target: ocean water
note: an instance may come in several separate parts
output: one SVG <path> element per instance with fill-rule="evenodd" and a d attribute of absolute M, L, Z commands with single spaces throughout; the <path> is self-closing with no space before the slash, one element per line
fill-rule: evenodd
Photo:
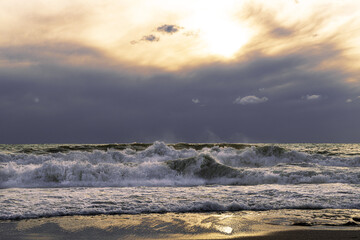
<path fill-rule="evenodd" d="M 311 210 L 331 209 L 343 215 L 352 216 L 360 213 L 360 144 L 189 144 L 185 143 L 171 144 L 156 142 L 152 144 L 140 144 L 64 145 L 0 145 L 0 220 L 11 220 L 58 216 L 113 214 L 176 213 L 220 211 L 266 211 L 292 209 Z M 353 220 L 353 226 L 360 223 Z"/>

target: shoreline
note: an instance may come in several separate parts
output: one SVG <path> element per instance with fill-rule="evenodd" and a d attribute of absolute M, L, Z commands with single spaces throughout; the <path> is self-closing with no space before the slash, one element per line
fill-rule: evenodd
<path fill-rule="evenodd" d="M 210 213 L 171 213 L 157 214 L 117 215 L 71 216 L 16 220 L 0 220 L 0 238 L 5 239 L 117 239 L 244 239 L 248 240 L 299 239 L 322 239 L 326 240 L 339 239 L 360 239 L 360 225 L 348 226 L 344 225 L 334 226 L 318 225 L 306 226 L 307 222 L 295 222 L 300 218 L 305 219 L 311 214 L 326 216 L 327 211 L 295 210 L 284 210 L 280 211 L 251 212 L 253 211 Z"/>
<path fill-rule="evenodd" d="M 360 239 L 360 230 L 341 230 L 337 229 L 329 230 L 323 230 L 317 229 L 319 230 L 309 229 L 303 229 L 301 230 L 286 230 L 274 232 L 270 232 L 264 235 L 254 236 L 249 236 L 232 238 L 230 239 L 237 240 L 287 240 L 291 239 L 300 240 L 306 239 L 307 240 L 343 240 L 350 239 L 348 240 Z"/>

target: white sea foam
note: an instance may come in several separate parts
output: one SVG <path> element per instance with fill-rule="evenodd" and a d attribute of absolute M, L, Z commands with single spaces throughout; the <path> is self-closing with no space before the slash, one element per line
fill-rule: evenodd
<path fill-rule="evenodd" d="M 90 151 L 73 151 L 42 154 L 6 153 L 0 154 L 0 188 L 19 187 L 77 187 L 81 186 L 96 187 L 116 186 L 120 187 L 133 186 L 191 186 L 211 184 L 252 185 L 262 184 L 343 183 L 360 184 L 360 156 L 349 157 L 331 156 L 305 153 L 274 146 L 252 146 L 241 149 L 236 149 L 229 147 L 217 147 L 203 148 L 197 151 L 191 148 L 178 150 L 161 142 L 156 142 L 142 151 L 136 151 L 130 148 L 122 150 L 109 149 L 105 151 L 96 150 Z"/>
<path fill-rule="evenodd" d="M 151 145 L 142 144 L 116 145 L 63 145 L 0 146 L 0 219 L 34 218 L 45 216 L 92 214 L 174 212 L 259 210 L 278 209 L 310 209 L 325 208 L 360 209 L 360 168 L 359 145 L 314 145 L 310 144 L 286 145 L 217 145 L 211 144 L 195 145 L 187 144 L 167 145 L 161 142 L 156 142 Z"/>
<path fill-rule="evenodd" d="M 249 210 L 294 209 L 321 209 L 325 208 L 342 209 L 359 209 L 360 187 L 356 185 L 342 184 L 332 184 L 312 185 L 307 184 L 303 185 L 268 185 L 246 186 L 207 186 L 185 187 L 133 187 L 115 188 L 111 187 L 103 188 L 34 188 L 22 189 L 14 188 L 1 190 L 0 199 L 0 219 L 13 219 L 32 218 L 65 215 L 108 214 L 121 214 L 128 213 L 132 214 L 145 213 L 174 212 L 234 211 Z"/>

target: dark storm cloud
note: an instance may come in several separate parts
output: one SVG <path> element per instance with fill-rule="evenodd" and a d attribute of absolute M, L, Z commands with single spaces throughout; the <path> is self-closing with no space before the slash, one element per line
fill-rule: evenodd
<path fill-rule="evenodd" d="M 178 31 L 182 28 L 176 25 L 170 25 L 167 24 L 157 27 L 157 31 L 159 32 L 171 34 L 178 32 Z"/>
<path fill-rule="evenodd" d="M 43 54 L 37 55 L 26 48 L 10 48 L 1 50 L 12 61 L 36 60 L 38 63 L 25 68 L 0 68 L 0 143 L 41 143 L 45 142 L 84 143 L 151 141 L 157 140 L 199 142 L 211 141 L 254 142 L 354 142 L 359 141 L 360 101 L 347 102 L 347 99 L 356 99 L 360 94 L 358 85 L 346 83 L 345 80 L 352 76 L 340 69 L 319 69 L 313 68 L 342 53 L 335 46 L 325 45 L 315 51 L 310 47 L 297 52 L 273 56 L 264 55 L 259 52 L 249 57 L 246 62 L 220 63 L 189 69 L 180 73 L 151 73 L 144 75 L 126 72 L 126 68 L 114 70 L 106 70 L 101 66 L 79 67 L 49 59 L 53 52 L 52 48 L 41 48 Z M 105 57 L 93 49 L 69 44 L 58 52 L 70 54 L 76 52 L 75 56 L 98 56 L 100 63 Z M 267 101 L 260 104 L 234 104 L 234 100 L 240 97 L 254 96 Z"/>

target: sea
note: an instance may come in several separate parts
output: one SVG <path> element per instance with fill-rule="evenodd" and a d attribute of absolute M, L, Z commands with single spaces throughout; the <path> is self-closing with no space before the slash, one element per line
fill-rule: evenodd
<path fill-rule="evenodd" d="M 110 144 L 46 144 L 24 145 L 0 145 L 0 220 L 17 220 L 59 216 L 143 214 L 158 213 L 248 212 L 298 210 L 308 210 L 313 214 L 320 211 L 322 215 L 309 224 L 321 224 L 322 217 L 327 216 L 324 224 L 360 226 L 360 144 L 246 144 L 224 143 L 184 143 L 168 144 L 160 141 L 152 143 Z"/>

